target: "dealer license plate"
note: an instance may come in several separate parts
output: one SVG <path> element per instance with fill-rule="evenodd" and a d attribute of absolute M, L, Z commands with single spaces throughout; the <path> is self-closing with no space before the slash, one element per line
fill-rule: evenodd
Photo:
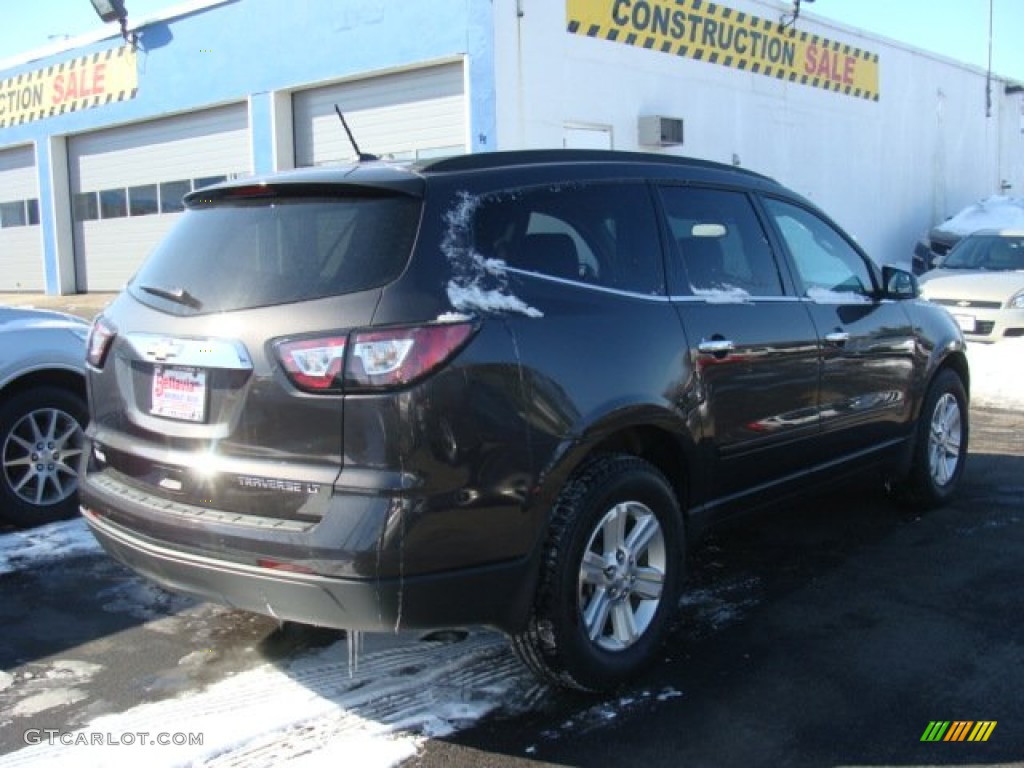
<path fill-rule="evenodd" d="M 203 422 L 205 417 L 207 394 L 206 371 L 194 368 L 156 367 L 153 372 L 150 414 L 162 417 L 193 422 Z"/>
<path fill-rule="evenodd" d="M 976 319 L 973 315 L 957 314 L 954 317 L 958 323 L 962 331 L 969 333 L 976 331 Z"/>

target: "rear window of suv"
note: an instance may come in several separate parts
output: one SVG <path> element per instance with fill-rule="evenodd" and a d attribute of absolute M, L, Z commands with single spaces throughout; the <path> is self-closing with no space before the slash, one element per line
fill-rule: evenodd
<path fill-rule="evenodd" d="M 415 240 L 422 202 L 418 198 L 386 193 L 367 193 L 362 190 L 350 195 L 323 197 L 277 195 L 228 198 L 190 208 L 141 267 L 128 289 L 139 300 L 179 314 L 194 314 L 259 307 L 315 299 L 377 288 L 395 279 L 406 266 Z"/>

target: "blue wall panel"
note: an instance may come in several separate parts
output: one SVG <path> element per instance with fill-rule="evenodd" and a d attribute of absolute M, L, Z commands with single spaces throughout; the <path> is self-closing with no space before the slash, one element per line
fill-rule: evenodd
<path fill-rule="evenodd" d="M 230 0 L 223 4 L 139 28 L 138 93 L 133 99 L 0 129 L 0 147 L 36 143 L 41 197 L 49 200 L 54 176 L 46 159 L 48 137 L 69 135 L 249 99 L 254 171 L 272 171 L 272 93 L 457 56 L 466 56 L 471 150 L 478 151 L 496 147 L 492 9 L 491 0 Z M 0 72 L 0 80 L 122 45 L 115 37 Z M 43 232 L 48 292 L 56 288 L 56 239 L 52 231 Z M 44 230 L 53 228 L 54 210 L 44 203 Z"/>

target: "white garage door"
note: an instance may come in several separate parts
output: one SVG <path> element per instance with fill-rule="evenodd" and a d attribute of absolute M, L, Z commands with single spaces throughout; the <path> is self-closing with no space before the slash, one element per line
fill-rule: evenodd
<path fill-rule="evenodd" d="M 247 110 L 244 103 L 82 135 L 69 139 L 69 158 L 77 283 L 79 290 L 119 290 L 153 247 L 181 214 L 181 197 L 194 189 L 251 172 Z"/>
<path fill-rule="evenodd" d="M 332 85 L 294 93 L 293 100 L 295 147 L 295 162 L 298 167 L 341 163 L 356 160 L 356 155 L 335 112 L 335 104 L 342 110 L 362 152 L 398 160 L 463 153 L 466 145 L 467 113 L 462 62 L 456 62 Z"/>
<path fill-rule="evenodd" d="M 0 151 L 0 291 L 40 291 L 44 289 L 44 278 L 41 231 L 39 224 L 38 184 L 33 147 L 29 146 Z"/>

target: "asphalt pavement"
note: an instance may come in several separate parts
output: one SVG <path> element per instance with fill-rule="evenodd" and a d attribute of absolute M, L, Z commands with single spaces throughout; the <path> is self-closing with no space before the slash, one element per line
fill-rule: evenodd
<path fill-rule="evenodd" d="M 535 766 L 743 766 L 1024 766 L 1024 412 L 973 410 L 972 449 L 961 494 L 943 509 L 918 514 L 897 506 L 868 484 L 834 493 L 712 535 L 691 557 L 689 593 L 661 663 L 616 696 L 592 698 L 553 692 L 534 712 L 493 719 L 427 744 L 406 768 L 473 768 Z M 986 741 L 922 740 L 933 723 L 948 723 L 994 723 Z"/>

